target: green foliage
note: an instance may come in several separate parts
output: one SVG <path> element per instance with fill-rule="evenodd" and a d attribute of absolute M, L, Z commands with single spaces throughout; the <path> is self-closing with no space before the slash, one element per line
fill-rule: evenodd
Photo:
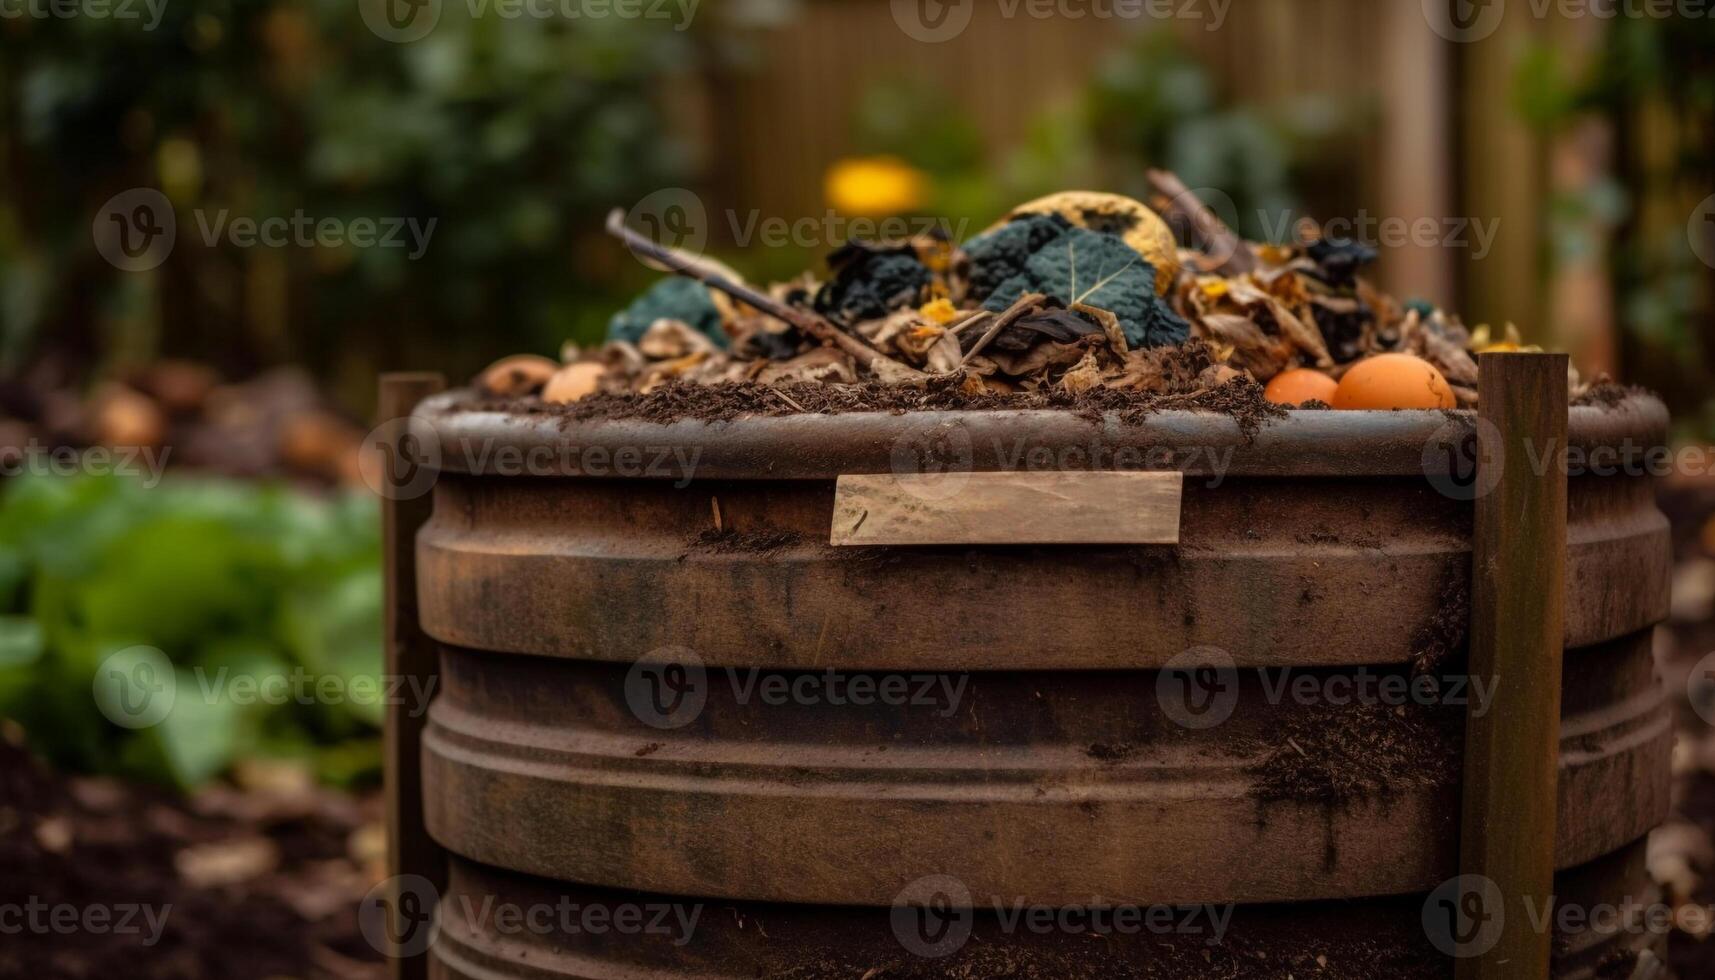
<path fill-rule="evenodd" d="M 1131 348 L 1164 346 L 1184 342 L 1190 328 L 1155 295 L 1155 267 L 1117 236 L 1075 227 L 1062 227 L 1060 233 L 1032 250 L 1019 273 L 1001 283 L 985 301 L 985 309 L 1002 312 L 1026 293 L 1041 293 L 1068 307 L 1080 303 L 1110 311 L 1117 316 Z M 974 243 L 979 253 L 987 251 L 982 241 Z M 1031 238 L 1027 227 L 1023 240 Z"/>
<path fill-rule="evenodd" d="M 554 349 L 569 335 L 598 339 L 607 315 L 645 276 L 643 269 L 592 246 L 605 210 L 686 179 L 691 160 L 658 106 L 659 81 L 697 65 L 700 50 L 691 33 L 655 19 L 500 17 L 494 5 L 443 4 L 434 32 L 411 44 L 392 44 L 367 30 L 355 0 L 216 0 L 210 3 L 168 3 L 158 28 L 110 18 L 9 18 L 0 32 L 0 152 L 13 193 L 0 195 L 0 371 L 30 356 L 41 341 L 148 357 L 157 341 L 169 353 L 201 353 L 214 343 L 237 365 L 292 358 L 325 372 L 341 369 L 372 378 L 374 365 L 475 366 L 508 349 Z M 237 248 L 227 241 L 205 242 L 202 228 L 224 209 L 230 217 L 405 218 L 436 222 L 427 252 L 414 262 L 401 247 Z M 91 222 L 109 196 L 137 186 L 159 187 L 174 202 L 179 240 L 165 266 L 148 275 L 119 273 L 95 255 Z"/>
<path fill-rule="evenodd" d="M 245 753 L 333 751 L 338 764 L 325 774 L 343 779 L 363 774 L 349 759 L 367 756 L 381 720 L 379 699 L 361 694 L 380 672 L 381 589 L 374 501 L 363 496 L 311 499 L 283 488 L 171 480 L 154 489 L 122 478 L 21 476 L 8 481 L 0 513 L 0 711 L 23 723 L 37 749 L 61 766 L 192 786 L 218 774 Z M 158 648 L 173 662 L 177 692 L 170 713 L 158 724 L 131 732 L 106 720 L 92 695 L 98 669 L 109 656 L 140 644 Z M 295 669 L 311 680 L 282 697 L 252 698 L 234 683 L 240 678 L 290 677 Z M 315 698 L 314 678 L 338 678 L 337 696 Z"/>

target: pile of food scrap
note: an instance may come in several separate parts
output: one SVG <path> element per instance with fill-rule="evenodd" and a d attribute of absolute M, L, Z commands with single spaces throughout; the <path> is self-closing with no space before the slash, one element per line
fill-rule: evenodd
<path fill-rule="evenodd" d="M 1152 171 L 1155 208 L 1120 195 L 1078 191 L 1059 193 L 1017 207 L 993 227 L 960 245 L 934 233 L 903 240 L 847 242 L 827 258 L 828 271 L 759 289 L 716 261 L 666 248 L 630 230 L 616 211 L 607 228 L 648 264 L 672 273 L 611 319 L 606 344 L 595 350 L 566 349 L 560 362 L 528 354 L 504 358 L 477 379 L 484 395 L 554 406 L 599 402 L 626 407 L 655 394 L 683 399 L 687 386 L 761 392 L 773 414 L 901 406 L 901 399 L 873 397 L 880 388 L 938 392 L 935 407 L 1034 407 L 1078 404 L 1117 407 L 1129 396 L 1188 400 L 1217 393 L 1293 407 L 1348 409 L 1449 409 L 1475 406 L 1479 351 L 1521 349 L 1513 329 L 1499 342 L 1425 302 L 1401 303 L 1377 290 L 1359 274 L 1377 253 L 1364 244 L 1312 237 L 1301 247 L 1259 245 L 1241 240 L 1170 174 Z M 868 392 L 867 401 L 803 396 L 807 385 Z M 1182 246 L 1168 223 L 1186 230 Z"/>

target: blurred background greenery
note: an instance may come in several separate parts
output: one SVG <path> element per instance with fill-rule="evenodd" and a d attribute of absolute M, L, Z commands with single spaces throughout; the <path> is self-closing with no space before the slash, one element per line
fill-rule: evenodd
<path fill-rule="evenodd" d="M 360 437 L 381 369 L 434 369 L 462 379 L 499 355 L 598 341 L 608 315 L 654 276 L 599 234 L 602 214 L 665 188 L 687 187 L 707 206 L 710 250 L 752 278 L 790 278 L 836 242 L 758 248 L 736 232 L 750 219 L 925 214 L 975 233 L 1017 201 L 1078 185 L 1143 195 L 1143 170 L 1162 166 L 1231 200 L 1226 217 L 1258 238 L 1283 215 L 1496 218 L 1503 231 L 1492 253 L 1431 246 L 1383 256 L 1382 285 L 1465 312 L 1468 323 L 1517 321 L 1528 339 L 1571 349 L 1582 366 L 1664 391 L 1688 439 L 1712 436 L 1711 268 L 1695 257 L 1686 221 L 1715 186 L 1715 21 L 1542 19 L 1518 4 L 1494 38 L 1456 46 L 1429 31 L 1417 5 L 1351 0 L 1259 0 L 1234 7 L 1226 25 L 1002 20 L 986 13 L 945 46 L 910 41 L 881 4 L 838 0 L 737 0 L 699 5 L 694 21 L 505 18 L 450 1 L 428 37 L 397 45 L 366 29 L 354 0 L 167 0 L 159 27 L 89 17 L 0 19 L 0 418 L 10 433 L 96 443 L 136 422 L 111 384 L 138 386 L 163 359 L 195 363 L 211 385 L 285 370 L 320 393 L 260 428 L 241 418 L 250 398 L 228 394 L 222 414 L 193 405 L 155 425 L 164 444 L 195 425 L 206 450 L 157 490 L 116 478 L 8 478 L 0 518 L 0 712 L 20 719 L 62 764 L 197 783 L 245 752 L 310 752 L 330 780 L 373 773 L 373 712 L 292 705 L 257 714 L 228 707 L 138 736 L 104 725 L 81 682 L 106 651 L 137 642 L 162 647 L 181 665 L 373 673 L 378 660 L 378 577 L 371 505 L 330 455 Z M 398 218 L 436 221 L 429 249 L 252 247 L 201 240 L 190 214 Z M 90 225 L 107 199 L 135 186 L 164 191 L 179 214 L 179 243 L 158 270 L 123 273 L 96 253 Z M 222 449 L 273 459 L 222 466 Z M 193 469 L 247 477 L 206 484 Z"/>

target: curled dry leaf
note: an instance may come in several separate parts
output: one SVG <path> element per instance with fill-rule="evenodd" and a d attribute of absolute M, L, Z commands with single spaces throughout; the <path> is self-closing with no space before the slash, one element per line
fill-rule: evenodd
<path fill-rule="evenodd" d="M 553 375 L 543 389 L 542 399 L 549 404 L 567 404 L 578 401 L 599 391 L 608 369 L 600 362 L 584 361 L 565 366 Z"/>
<path fill-rule="evenodd" d="M 712 353 L 720 349 L 707 336 L 679 320 L 662 318 L 654 321 L 639 339 L 636 347 L 646 357 L 653 359 L 678 359 L 697 353 Z"/>
<path fill-rule="evenodd" d="M 853 383 L 858 379 L 852 360 L 838 350 L 825 348 L 817 348 L 784 362 L 773 362 L 764 367 L 754 380 L 766 384 L 776 384 L 784 382 L 810 382 Z"/>

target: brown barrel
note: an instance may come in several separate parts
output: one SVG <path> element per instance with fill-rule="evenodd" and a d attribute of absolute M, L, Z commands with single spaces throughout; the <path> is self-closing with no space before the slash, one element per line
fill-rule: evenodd
<path fill-rule="evenodd" d="M 1340 976 L 1450 976 L 1424 925 L 1425 896 L 1456 874 L 1462 711 L 1455 691 L 1431 704 L 1290 696 L 1294 681 L 1321 692 L 1400 689 L 1426 661 L 1459 653 L 1468 594 L 1472 505 L 1452 473 L 1475 425 L 1467 414 L 1296 412 L 1248 436 L 1227 416 L 1172 411 L 1133 421 L 1050 412 L 864 414 L 683 422 L 585 421 L 463 410 L 455 393 L 420 406 L 412 430 L 439 455 L 433 517 L 417 539 L 422 626 L 442 647 L 441 686 L 424 739 L 424 805 L 430 832 L 454 857 L 434 961 L 440 976 L 625 977 L 904 976 L 1178 976 L 1202 963 L 1216 976 L 1280 976 L 1283 962 Z M 1668 523 L 1655 506 L 1648 449 L 1665 444 L 1667 416 L 1659 402 L 1637 396 L 1615 406 L 1574 408 L 1570 436 L 1575 459 L 1596 465 L 1571 477 L 1557 894 L 1589 904 L 1649 901 L 1641 841 L 1667 813 L 1671 729 L 1651 660 L 1651 628 L 1667 614 Z M 1186 473 L 1178 547 L 829 547 L 836 477 L 898 471 L 932 457 L 961 469 L 1152 467 Z M 1220 944 L 1183 929 L 1091 936 L 1002 926 L 996 907 L 1210 906 L 1238 906 Z M 503 904 L 703 906 L 698 926 L 683 943 L 654 932 L 504 930 L 476 910 L 496 895 Z M 897 905 L 927 878 L 970 898 L 969 938 L 941 960 L 901 948 Z M 1556 948 L 1560 976 L 1592 976 L 1660 939 L 1648 931 L 1566 935 Z M 666 727 L 636 706 L 641 684 L 666 663 L 701 670 L 701 707 Z M 1218 671 L 1219 725 L 1163 709 L 1187 650 Z M 904 679 L 910 699 L 829 702 L 826 691 Z M 813 678 L 819 699 L 763 699 L 761 677 Z"/>

